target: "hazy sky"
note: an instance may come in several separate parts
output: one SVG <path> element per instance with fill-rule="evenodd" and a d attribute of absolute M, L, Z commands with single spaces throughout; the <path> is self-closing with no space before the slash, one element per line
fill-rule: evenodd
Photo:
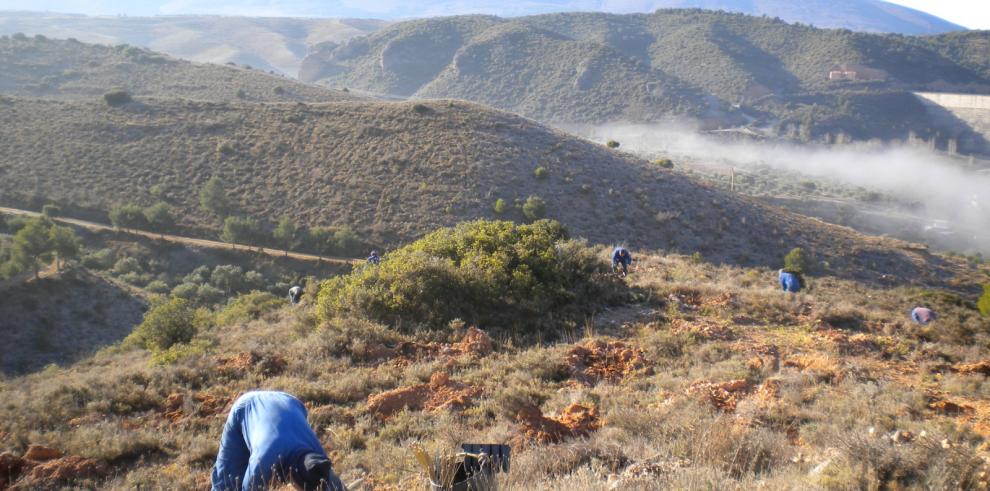
<path fill-rule="evenodd" d="M 400 18 L 471 13 L 488 13 L 506 16 L 569 10 L 591 10 L 617 12 L 649 11 L 649 1 L 635 0 L 434 0 L 423 2 L 396 0 L 35 0 L 31 2 L 20 0 L 0 0 L 0 10 L 43 10 L 57 12 L 84 13 L 94 15 L 148 15 L 207 14 L 259 16 Z M 990 0 L 891 0 L 892 2 L 928 12 L 960 25 L 975 29 L 990 29 Z"/>

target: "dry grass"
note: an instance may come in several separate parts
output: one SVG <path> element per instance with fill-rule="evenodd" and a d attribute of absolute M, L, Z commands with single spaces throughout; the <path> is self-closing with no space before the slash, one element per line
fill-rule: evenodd
<path fill-rule="evenodd" d="M 814 293 L 801 298 L 808 308 L 794 312 L 785 306 L 759 323 L 736 323 L 730 319 L 752 314 L 753 304 L 771 295 L 754 286 L 740 286 L 752 276 L 773 278 L 770 271 L 708 266 L 677 256 L 647 256 L 644 264 L 665 264 L 670 275 L 694 275 L 699 304 L 729 296 L 734 301 L 710 303 L 706 309 L 672 309 L 663 292 L 690 292 L 681 281 L 644 270 L 628 279 L 654 293 L 648 302 L 603 313 L 595 323 L 606 326 L 612 318 L 624 320 L 611 334 L 630 346 L 641 347 L 652 371 L 631 371 L 612 381 L 581 384 L 566 366 L 567 355 L 581 339 L 545 346 L 515 346 L 511 339 L 497 340 L 495 353 L 481 356 L 434 353 L 412 360 L 393 351 L 384 360 L 370 355 L 371 347 L 413 342 L 449 342 L 436 337 L 400 336 L 387 328 L 357 319 L 339 319 L 314 328 L 302 308 L 282 310 L 262 319 L 213 329 L 204 336 L 222 340 L 203 353 L 165 366 L 153 366 L 143 352 L 107 352 L 69 367 L 7 380 L 0 387 L 4 403 L 0 408 L 1 450 L 21 452 L 31 443 L 49 444 L 69 454 L 99 459 L 113 468 L 111 475 L 75 483 L 124 490 L 140 482 L 152 488 L 195 489 L 205 484 L 229 401 L 244 391 L 257 388 L 290 390 L 310 407 L 310 420 L 346 481 L 364 479 L 363 489 L 423 489 L 424 482 L 408 448 L 416 441 L 435 453 L 469 440 L 513 443 L 512 473 L 502 478 L 503 489 L 803 489 L 958 489 L 979 486 L 990 435 L 980 403 L 986 391 L 983 375 L 948 374 L 936 362 L 940 353 L 961 364 L 986 358 L 990 327 L 984 319 L 974 339 L 930 341 L 917 331 L 901 330 L 887 335 L 839 326 L 818 329 L 808 314 L 839 304 L 845 313 L 892 325 L 907 315 L 900 306 L 913 300 L 905 290 L 853 289 L 847 280 L 821 279 Z M 392 389 L 421 385 L 439 370 L 482 391 L 481 397 L 460 410 L 402 411 L 384 419 L 369 412 L 368 398 Z M 557 415 L 573 403 L 596 408 L 605 424 L 601 429 L 551 445 L 528 441 L 516 418 L 520 408 L 536 405 L 546 415 Z M 734 394 L 736 405 L 720 409 L 688 389 L 701 381 L 723 382 L 742 378 L 749 388 Z M 231 356 L 250 352 L 259 360 L 277 356 L 289 363 L 276 373 L 221 368 Z M 727 321 L 736 335 L 731 339 L 679 335 L 671 330 L 677 325 Z M 771 343 L 779 349 L 780 367 L 751 368 L 753 355 Z M 932 399 L 964 401 L 977 409 L 956 414 L 936 412 Z M 943 306 L 938 326 L 951 329 L 971 308 Z M 870 335 L 877 347 L 852 351 L 834 341 L 840 333 L 851 340 Z M 863 293 L 877 300 L 874 308 L 854 307 Z M 891 352 L 881 340 L 890 337 L 908 348 Z"/>

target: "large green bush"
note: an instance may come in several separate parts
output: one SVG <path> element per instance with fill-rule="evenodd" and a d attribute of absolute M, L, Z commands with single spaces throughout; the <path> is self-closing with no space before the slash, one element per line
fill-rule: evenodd
<path fill-rule="evenodd" d="M 363 267 L 348 275 L 331 279 L 322 284 L 318 298 L 318 316 L 325 321 L 339 315 L 356 315 L 405 328 L 424 326 L 439 328 L 458 318 L 489 328 L 507 328 L 516 333 L 556 326 L 561 320 L 581 318 L 618 296 L 620 284 L 606 274 L 608 267 L 592 250 L 579 241 L 568 240 L 565 229 L 557 221 L 543 220 L 527 225 L 516 225 L 511 222 L 478 220 L 435 232 L 386 256 L 380 265 Z"/>
<path fill-rule="evenodd" d="M 796 247 L 787 254 L 784 259 L 784 270 L 797 273 L 806 273 L 809 266 L 809 260 L 806 254 L 802 248 Z"/>
<path fill-rule="evenodd" d="M 179 298 L 174 298 L 153 306 L 145 315 L 143 320 L 126 339 L 124 343 L 155 351 L 165 350 L 176 344 L 189 342 L 197 332 L 195 309 L 189 301 Z"/>

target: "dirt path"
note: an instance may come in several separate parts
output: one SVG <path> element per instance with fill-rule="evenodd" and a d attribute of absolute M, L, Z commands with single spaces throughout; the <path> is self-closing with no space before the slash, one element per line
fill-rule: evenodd
<path fill-rule="evenodd" d="M 149 238 L 188 245 L 217 249 L 222 249 L 258 252 L 278 257 L 286 257 L 298 260 L 344 264 L 356 264 L 363 261 L 359 259 L 329 256 L 321 256 L 240 244 L 234 244 L 217 241 L 164 234 L 160 234 L 133 229 L 115 228 L 109 225 L 69 218 L 57 217 L 53 221 L 65 224 L 96 231 L 117 231 Z M 4 207 L 0 207 L 0 214 L 5 214 L 36 217 L 41 216 L 39 212 Z"/>

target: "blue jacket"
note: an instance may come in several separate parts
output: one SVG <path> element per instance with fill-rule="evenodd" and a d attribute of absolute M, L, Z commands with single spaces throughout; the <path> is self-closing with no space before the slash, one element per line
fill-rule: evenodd
<path fill-rule="evenodd" d="M 784 291 L 795 293 L 800 291 L 803 286 L 799 275 L 781 270 L 779 272 L 779 282 Z"/>
<path fill-rule="evenodd" d="M 321 444 L 307 422 L 307 411 L 299 400 L 287 393 L 270 391 L 255 391 L 244 394 L 234 404 L 225 425 L 218 455 L 211 477 L 212 491 L 240 490 L 244 491 L 266 489 L 273 477 L 283 481 L 287 479 L 290 466 L 301 470 L 303 458 L 310 453 L 316 453 L 326 456 Z"/>
<path fill-rule="evenodd" d="M 613 251 L 611 256 L 613 264 L 625 263 L 627 266 L 632 264 L 632 257 L 628 250 L 622 247 L 616 247 Z M 620 254 L 625 250 L 625 255 L 624 259 Z"/>

